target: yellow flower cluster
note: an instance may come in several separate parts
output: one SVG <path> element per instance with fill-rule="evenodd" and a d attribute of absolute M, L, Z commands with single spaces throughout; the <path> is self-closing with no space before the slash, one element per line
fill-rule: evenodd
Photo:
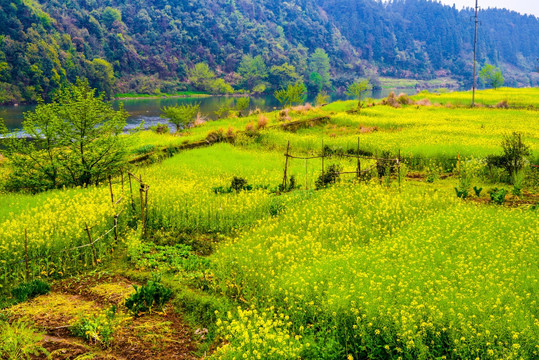
<path fill-rule="evenodd" d="M 536 213 L 532 211 L 479 206 L 461 202 L 434 190 L 426 191 L 407 186 L 399 193 L 376 185 L 340 186 L 319 193 L 307 203 L 294 206 L 278 218 L 258 221 L 257 226 L 234 242 L 221 247 L 213 258 L 217 266 L 215 277 L 221 281 L 224 293 L 231 284 L 241 290 L 240 296 L 252 306 L 263 308 L 275 307 L 275 312 L 289 315 L 295 329 L 311 329 L 313 334 L 327 334 L 356 358 L 376 353 L 385 358 L 431 358 L 435 357 L 497 359 L 536 358 L 538 354 L 539 322 L 536 310 L 538 305 L 539 275 L 534 264 L 539 263 L 539 227 Z"/>
<path fill-rule="evenodd" d="M 15 281 L 24 273 L 25 245 L 25 229 L 28 241 L 27 246 L 31 270 L 33 274 L 42 276 L 61 275 L 69 268 L 84 265 L 92 261 L 90 248 L 65 252 L 61 251 L 90 243 L 85 228 L 87 224 L 90 228 L 94 240 L 113 226 L 113 217 L 127 202 L 117 205 L 115 210 L 112 204 L 108 187 L 96 188 L 64 190 L 55 191 L 35 196 L 25 195 L 7 195 L 1 199 L 4 212 L 0 218 L 0 286 L 6 286 Z M 95 244 L 98 255 L 107 248 L 109 238 Z"/>
<path fill-rule="evenodd" d="M 267 309 L 266 311 L 260 312 L 255 309 L 243 310 L 239 306 L 234 313 L 228 312 L 225 319 L 217 321 L 217 325 L 220 336 L 225 343 L 219 347 L 213 355 L 212 358 L 220 360 L 231 359 L 258 359 L 271 360 L 298 359 L 303 346 L 299 341 L 302 337 L 299 335 L 294 335 L 290 330 L 292 323 L 287 315 L 282 313 L 278 314 L 274 312 L 274 308 Z"/>

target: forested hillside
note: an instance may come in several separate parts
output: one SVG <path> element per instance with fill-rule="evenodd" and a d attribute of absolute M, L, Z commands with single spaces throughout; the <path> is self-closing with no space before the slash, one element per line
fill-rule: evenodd
<path fill-rule="evenodd" d="M 13 103 L 36 100 L 39 93 L 49 98 L 64 81 L 74 81 L 77 76 L 88 78 L 92 86 L 110 95 L 116 92 L 132 92 L 153 93 L 186 90 L 194 85 L 188 83 L 188 70 L 200 62 L 206 62 L 217 78 L 236 89 L 268 91 L 298 80 L 304 80 L 313 91 L 321 88 L 342 87 L 356 77 L 379 75 L 421 78 L 425 79 L 448 75 L 466 81 L 470 77 L 472 62 L 473 23 L 470 19 L 471 10 L 462 11 L 427 0 L 402 0 L 384 4 L 369 0 L 299 0 L 286 2 L 275 0 L 192 0 L 184 1 L 162 0 L 7 0 L 0 6 L 0 103 Z M 539 80 L 531 74 L 539 51 L 539 22 L 537 18 L 503 10 L 482 10 L 478 61 L 492 63 L 502 67 L 508 85 L 530 85 Z M 216 86 L 211 91 L 229 91 L 223 86 Z"/>

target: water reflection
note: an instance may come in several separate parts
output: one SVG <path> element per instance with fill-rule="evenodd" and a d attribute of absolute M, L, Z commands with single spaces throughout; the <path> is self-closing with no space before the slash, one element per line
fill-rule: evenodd
<path fill-rule="evenodd" d="M 201 113 L 210 119 L 216 119 L 217 117 L 214 112 L 222 106 L 226 105 L 231 107 L 235 106 L 236 97 L 212 96 L 201 98 L 143 98 L 120 100 L 113 101 L 113 107 L 118 108 L 120 103 L 123 103 L 125 109 L 130 115 L 127 128 L 133 128 L 139 126 L 142 121 L 144 121 L 146 129 L 160 122 L 165 124 L 166 120 L 160 117 L 161 109 L 166 106 L 171 106 L 189 103 L 200 103 Z M 20 128 L 24 117 L 24 112 L 35 110 L 35 105 L 22 105 L 17 107 L 13 106 L 0 107 L 0 118 L 3 118 L 9 130 Z M 264 111 L 276 109 L 280 107 L 280 105 L 274 96 L 265 96 L 251 97 L 250 110 L 258 108 Z M 372 92 L 367 96 L 377 99 L 386 97 L 391 90 L 399 93 L 403 92 L 409 95 L 417 93 L 415 89 L 410 88 L 408 89 L 385 89 Z M 345 95 L 334 94 L 330 97 L 332 101 L 348 99 Z M 314 102 L 314 96 L 307 98 L 307 102 Z"/>

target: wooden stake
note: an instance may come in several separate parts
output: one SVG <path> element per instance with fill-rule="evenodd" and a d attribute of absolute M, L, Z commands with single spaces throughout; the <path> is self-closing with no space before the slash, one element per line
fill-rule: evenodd
<path fill-rule="evenodd" d="M 285 157 L 286 157 L 284 170 L 283 183 L 283 191 L 285 191 L 287 184 L 287 173 L 289 154 L 290 142 L 288 141 L 286 154 Z"/>
<path fill-rule="evenodd" d="M 113 190 L 112 186 L 111 175 L 108 175 L 109 189 L 110 189 L 111 199 L 111 200 L 114 205 L 114 197 Z"/>
<path fill-rule="evenodd" d="M 114 218 L 114 230 L 115 242 L 119 241 L 118 240 L 118 228 L 117 230 L 118 224 L 118 215 L 115 215 Z"/>
<path fill-rule="evenodd" d="M 131 197 L 131 202 L 133 210 L 135 210 L 134 200 L 132 184 L 131 178 L 131 174 L 129 173 L 128 173 L 130 189 Z"/>
<path fill-rule="evenodd" d="M 145 218 L 144 199 L 144 194 L 143 196 L 144 190 L 144 186 L 142 183 L 139 190 L 140 194 L 141 212 L 141 218 L 143 230 L 143 234 L 145 234 Z"/>
<path fill-rule="evenodd" d="M 29 279 L 29 266 L 28 247 L 28 241 L 27 230 L 25 227 L 25 241 L 24 245 L 25 249 L 25 260 L 26 276 L 26 280 L 28 283 Z"/>
<path fill-rule="evenodd" d="M 89 239 L 89 243 L 91 247 L 93 256 L 93 265 L 95 266 L 97 263 L 97 255 L 96 251 L 91 235 L 90 230 L 87 223 L 85 223 L 86 228 L 85 229 L 87 233 Z"/>

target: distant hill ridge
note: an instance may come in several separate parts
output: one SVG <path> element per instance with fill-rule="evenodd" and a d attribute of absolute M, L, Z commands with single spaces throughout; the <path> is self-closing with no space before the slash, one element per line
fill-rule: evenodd
<path fill-rule="evenodd" d="M 428 79 L 448 75 L 469 84 L 472 65 L 473 33 L 472 9 L 460 10 L 427 0 L 395 0 L 385 4 L 370 0 L 136 0 L 7 0 L 0 6 L 0 104 L 34 100 L 43 92 L 47 98 L 65 81 L 74 81 L 77 76 L 88 78 L 93 86 L 106 93 L 135 91 L 140 92 L 185 90 L 186 69 L 199 62 L 206 62 L 217 74 L 236 87 L 239 82 L 236 72 L 244 55 L 261 56 L 268 67 L 286 64 L 307 80 L 309 75 L 308 59 L 317 47 L 324 49 L 330 58 L 332 80 L 334 87 L 341 87 L 356 77 L 374 75 Z M 507 10 L 489 9 L 480 12 L 478 59 L 480 64 L 488 62 L 502 67 L 508 85 L 526 86 L 539 84 L 539 77 L 533 70 L 539 55 L 539 19 Z"/>

